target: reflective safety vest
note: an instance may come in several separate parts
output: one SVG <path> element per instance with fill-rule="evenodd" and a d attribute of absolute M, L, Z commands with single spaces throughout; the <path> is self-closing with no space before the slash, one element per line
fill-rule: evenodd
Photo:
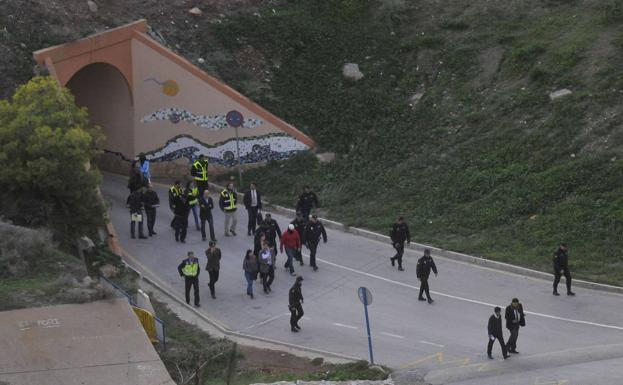
<path fill-rule="evenodd" d="M 197 204 L 198 200 L 198 196 L 199 194 L 198 189 L 199 188 L 196 187 L 192 188 L 190 194 L 188 194 L 189 204 L 190 206 Z"/>
<path fill-rule="evenodd" d="M 173 196 L 178 196 L 182 194 L 182 190 L 175 185 L 173 185 L 172 187 L 171 185 L 170 192 L 171 192 Z"/>
<path fill-rule="evenodd" d="M 185 265 L 182 270 L 183 274 L 187 277 L 196 277 L 198 274 L 199 266 L 198 259 L 194 258 L 192 259 L 187 259 Z"/>
<path fill-rule="evenodd" d="M 231 192 L 227 189 L 226 189 L 221 192 L 221 197 L 223 198 L 223 202 L 224 210 L 227 211 L 231 211 L 236 209 L 237 208 L 236 201 L 236 194 L 235 192 Z"/>
<path fill-rule="evenodd" d="M 208 179 L 208 164 L 207 162 L 203 163 L 198 160 L 196 160 L 193 164 L 192 166 L 197 174 L 194 177 L 195 180 L 200 181 L 207 181 Z"/>

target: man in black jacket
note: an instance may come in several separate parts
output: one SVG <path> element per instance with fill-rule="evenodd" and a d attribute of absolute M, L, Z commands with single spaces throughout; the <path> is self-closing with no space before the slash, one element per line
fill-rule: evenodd
<path fill-rule="evenodd" d="M 502 327 L 501 308 L 496 306 L 494 309 L 494 314 L 490 316 L 488 323 L 488 335 L 489 337 L 487 349 L 487 355 L 489 359 L 493 359 L 492 352 L 492 348 L 495 340 L 497 339 L 500 344 L 502 351 L 504 359 L 510 358 L 508 356 L 506 346 L 504 343 Z"/>
<path fill-rule="evenodd" d="M 276 241 L 278 237 L 280 241 L 282 233 L 278 224 L 276 220 L 273 219 L 270 213 L 265 214 L 264 222 L 267 228 L 266 233 L 266 239 L 270 247 L 274 248 L 276 253 L 278 252 L 277 244 Z"/>
<path fill-rule="evenodd" d="M 248 213 L 248 235 L 251 236 L 255 232 L 257 224 L 258 218 L 257 220 L 258 214 L 262 208 L 261 194 L 256 188 L 256 183 L 252 182 L 250 185 L 250 190 L 245 193 L 243 201 L 246 209 Z"/>
<path fill-rule="evenodd" d="M 303 280 L 303 276 L 298 276 L 294 284 L 289 291 L 289 309 L 291 313 L 290 324 L 292 332 L 297 332 L 301 329 L 297 322 L 303 317 L 304 312 L 303 311 L 302 304 L 304 300 L 302 295 L 301 286 Z"/>
<path fill-rule="evenodd" d="M 516 349 L 516 345 L 518 337 L 519 328 L 525 326 L 525 318 L 522 305 L 517 298 L 513 298 L 511 304 L 505 308 L 505 313 L 506 327 L 510 332 L 511 334 L 508 341 L 506 345 L 508 352 L 516 354 L 520 353 Z"/>
<path fill-rule="evenodd" d="M 179 196 L 183 195 L 183 191 L 181 185 L 181 181 L 177 180 L 176 180 L 173 185 L 169 188 L 168 193 L 168 201 L 170 209 L 174 214 L 175 211 L 175 205 Z M 173 229 L 174 227 L 175 215 L 173 219 L 170 225 Z"/>
<path fill-rule="evenodd" d="M 303 232 L 303 241 L 304 243 L 310 251 L 310 265 L 316 272 L 318 269 L 316 262 L 316 253 L 318 245 L 320 242 L 320 238 L 322 237 L 324 243 L 327 243 L 327 236 L 326 231 L 322 223 L 317 220 L 317 215 L 313 214 L 311 219 L 306 225 Z"/>
<path fill-rule="evenodd" d="M 436 277 L 438 273 L 436 266 L 430 254 L 430 249 L 424 249 L 424 255 L 418 260 L 416 268 L 416 277 L 421 281 L 418 300 L 423 301 L 427 300 L 423 297 L 423 293 L 425 293 L 429 304 L 435 301 L 431 297 L 429 291 L 428 279 L 430 275 L 431 269 L 434 273 Z"/>
<path fill-rule="evenodd" d="M 392 266 L 395 266 L 395 262 L 398 261 L 398 271 L 404 271 L 402 264 L 402 259 L 404 252 L 405 241 L 410 244 L 410 234 L 408 226 L 404 220 L 404 219 L 401 215 L 397 220 L 397 222 L 393 224 L 389 234 L 392 241 L 393 246 L 396 250 L 396 254 L 392 257 L 390 259 Z"/>
<path fill-rule="evenodd" d="M 305 220 L 309 219 L 309 216 L 313 208 L 319 208 L 319 204 L 318 199 L 315 193 L 311 190 L 309 186 L 304 186 L 304 191 L 299 197 L 296 207 L 296 211 L 300 211 L 305 219 Z"/>
<path fill-rule="evenodd" d="M 126 204 L 130 211 L 131 217 L 131 238 L 134 239 L 136 238 L 135 233 L 136 222 L 138 222 L 139 239 L 146 239 L 143 232 L 143 205 L 144 207 L 142 188 L 139 188 L 131 193 L 128 197 Z"/>
<path fill-rule="evenodd" d="M 190 207 L 188 203 L 187 197 L 183 194 L 175 196 L 174 201 L 174 213 L 173 226 L 175 230 L 175 238 L 176 242 L 185 243 L 187 233 L 188 221 L 188 216 L 190 211 Z"/>
<path fill-rule="evenodd" d="M 150 236 L 156 235 L 154 228 L 156 217 L 156 210 L 159 205 L 159 198 L 156 191 L 153 189 L 153 185 L 150 183 L 147 187 L 147 189 L 143 195 L 146 216 L 147 218 L 147 225 L 149 237 Z"/>
<path fill-rule="evenodd" d="M 205 189 L 202 195 L 199 197 L 198 202 L 200 210 L 199 217 L 200 215 L 201 228 L 202 240 L 205 241 L 206 239 L 206 235 L 205 226 L 207 221 L 209 225 L 210 241 L 215 242 L 216 240 L 213 220 L 212 209 L 214 208 L 214 204 L 212 199 L 209 194 L 209 190 Z"/>
<path fill-rule="evenodd" d="M 566 280 L 567 294 L 569 296 L 573 296 L 576 294 L 571 291 L 571 283 L 572 279 L 568 265 L 568 246 L 564 243 L 560 243 L 558 250 L 554 252 L 553 259 L 554 274 L 555 276 L 553 286 L 553 295 L 559 296 L 557 289 L 559 283 L 563 272 Z"/>

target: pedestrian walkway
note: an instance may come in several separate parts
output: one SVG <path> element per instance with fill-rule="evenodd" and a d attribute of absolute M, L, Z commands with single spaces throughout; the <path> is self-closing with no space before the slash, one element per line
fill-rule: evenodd
<path fill-rule="evenodd" d="M 210 299 L 205 270 L 199 278 L 202 301 L 201 311 L 230 329 L 273 340 L 367 359 L 368 350 L 362 306 L 357 296 L 358 287 L 367 286 L 373 294 L 373 303 L 369 308 L 376 361 L 396 368 L 422 367 L 436 369 L 486 361 L 486 323 L 494 305 L 505 307 L 513 297 L 518 297 L 524 305 L 527 326 L 520 331 L 518 346 L 523 355 L 542 354 L 576 348 L 623 343 L 623 321 L 620 312 L 623 296 L 578 288 L 576 297 L 552 297 L 551 282 L 516 275 L 442 258 L 433 253 L 440 275 L 429 280 L 434 304 L 417 301 L 419 287 L 415 274 L 415 263 L 421 255 L 405 250 L 404 273 L 391 268 L 389 259 L 395 252 L 391 245 L 327 228 L 329 243 L 320 245 L 318 252 L 319 271 L 315 272 L 308 266 L 295 266 L 295 273 L 304 276 L 303 288 L 305 316 L 301 322 L 302 332 L 290 333 L 287 291 L 295 280 L 283 266 L 285 254 L 278 254 L 275 282 L 269 295 L 262 294 L 260 282 L 256 283 L 256 298 L 251 300 L 247 295 L 242 263 L 245 250 L 254 248 L 252 238 L 246 235 L 246 211 L 242 206 L 239 210 L 238 236 L 225 238 L 217 231 L 218 245 L 223 253 L 219 280 L 216 286 L 216 300 Z M 166 191 L 164 187 L 156 188 L 164 204 L 159 208 L 154 237 L 145 240 L 129 239 L 129 213 L 124 206 L 128 191 L 123 176 L 106 175 L 102 188 L 104 196 L 112 203 L 111 216 L 122 246 L 162 281 L 182 296 L 184 283 L 175 270 L 188 251 L 193 251 L 205 269 L 207 243 L 201 241 L 200 233 L 190 226 L 186 244 L 175 243 L 169 224 L 172 217 L 166 205 Z M 214 212 L 216 229 L 221 229 L 224 218 L 217 208 Z M 291 219 L 273 214 L 283 230 Z"/>

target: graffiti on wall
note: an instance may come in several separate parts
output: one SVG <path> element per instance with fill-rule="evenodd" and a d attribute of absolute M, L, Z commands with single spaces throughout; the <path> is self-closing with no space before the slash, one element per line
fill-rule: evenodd
<path fill-rule="evenodd" d="M 208 158 L 211 163 L 230 167 L 236 164 L 236 138 L 212 145 L 207 144 L 187 135 L 181 135 L 169 140 L 162 148 L 145 153 L 149 161 L 170 161 L 184 157 L 190 161 L 202 154 Z M 285 159 L 297 153 L 309 150 L 307 145 L 285 134 L 270 134 L 262 136 L 241 138 L 239 142 L 240 152 L 240 160 L 241 164 L 255 163 L 263 161 Z"/>
<path fill-rule="evenodd" d="M 172 97 L 177 95 L 180 90 L 178 83 L 174 80 L 168 79 L 170 80 L 160 81 L 154 78 L 149 78 L 144 80 L 144 82 L 153 82 L 161 87 L 161 91 L 164 95 Z"/>
<path fill-rule="evenodd" d="M 230 127 L 226 120 L 226 115 L 215 115 L 211 116 L 201 115 L 196 115 L 187 110 L 174 107 L 159 110 L 143 117 L 141 120 L 142 123 L 148 123 L 153 121 L 166 120 L 174 124 L 176 124 L 182 121 L 190 123 L 200 127 L 215 131 L 221 130 Z M 257 127 L 263 124 L 262 120 L 254 118 L 246 118 L 242 127 L 250 129 Z"/>

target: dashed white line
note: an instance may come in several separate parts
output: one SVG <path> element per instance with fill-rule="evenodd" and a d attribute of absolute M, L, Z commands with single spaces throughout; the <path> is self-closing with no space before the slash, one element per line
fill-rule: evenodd
<path fill-rule="evenodd" d="M 347 325 L 339 323 L 334 323 L 332 324 L 336 326 L 352 329 L 356 329 L 354 330 L 358 329 L 358 327 L 350 325 Z"/>
<path fill-rule="evenodd" d="M 262 326 L 273 321 L 277 319 L 291 314 L 289 313 L 284 313 L 272 317 L 258 323 L 254 324 L 251 325 L 245 328 L 240 330 L 241 331 L 243 331 L 251 329 L 257 327 Z"/>
<path fill-rule="evenodd" d="M 396 338 L 403 339 L 406 337 L 390 333 L 384 332 L 379 333 L 390 337 Z"/>
<path fill-rule="evenodd" d="M 319 258 L 317 258 L 317 261 L 345 270 L 372 278 L 380 280 L 397 285 L 417 290 L 419 290 L 419 287 L 394 280 L 373 274 L 361 271 L 341 265 Z M 535 312 L 525 311 L 526 314 L 552 319 L 574 323 L 587 325 L 618 330 L 623 330 L 623 326 L 619 326 L 603 324 L 587 321 L 572 319 Z M 444 297 L 489 307 L 502 306 L 462 297 L 443 293 L 435 291 L 431 291 L 431 293 Z"/>
<path fill-rule="evenodd" d="M 443 345 L 427 341 L 421 340 L 417 342 L 424 344 L 435 346 L 441 348 L 445 347 L 445 345 Z"/>

